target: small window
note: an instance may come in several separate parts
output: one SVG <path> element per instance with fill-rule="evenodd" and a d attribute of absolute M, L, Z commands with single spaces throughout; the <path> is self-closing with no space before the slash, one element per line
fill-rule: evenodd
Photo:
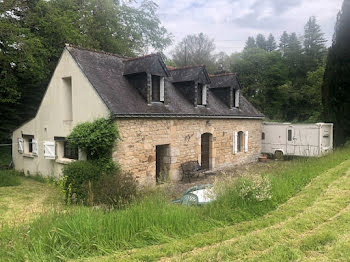
<path fill-rule="evenodd" d="M 23 136 L 24 144 L 24 153 L 29 153 L 29 154 L 33 152 L 33 145 L 32 145 L 34 137 L 33 135 L 23 135 L 22 138 Z"/>
<path fill-rule="evenodd" d="M 203 85 L 199 83 L 198 82 L 197 91 L 197 105 L 203 105 Z"/>
<path fill-rule="evenodd" d="M 290 128 L 288 131 L 288 141 L 292 141 L 292 131 Z"/>
<path fill-rule="evenodd" d="M 265 140 L 265 134 L 266 133 L 262 132 L 262 140 Z"/>
<path fill-rule="evenodd" d="M 152 102 L 159 102 L 161 101 L 160 96 L 160 77 L 155 75 L 152 75 Z"/>
<path fill-rule="evenodd" d="M 234 95 L 234 106 L 237 108 L 239 108 L 240 100 L 239 102 L 240 96 L 240 90 L 238 89 L 236 89 Z"/>
<path fill-rule="evenodd" d="M 238 152 L 242 152 L 243 151 L 244 139 L 244 135 L 243 131 L 239 131 L 238 133 L 237 142 L 237 150 Z"/>
<path fill-rule="evenodd" d="M 64 141 L 64 158 L 74 159 L 78 160 L 78 147 L 70 145 L 69 145 L 67 141 Z"/>

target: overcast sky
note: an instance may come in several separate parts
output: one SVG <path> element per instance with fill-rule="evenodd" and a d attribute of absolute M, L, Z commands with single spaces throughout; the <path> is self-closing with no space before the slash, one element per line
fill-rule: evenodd
<path fill-rule="evenodd" d="M 299 36 L 303 34 L 304 26 L 310 16 L 315 16 L 322 30 L 325 34 L 325 38 L 331 43 L 337 13 L 340 9 L 343 0 L 154 0 L 159 6 L 159 15 L 163 25 L 174 35 L 174 45 L 166 50 L 167 55 L 181 39 L 188 34 L 196 34 L 202 32 L 215 39 L 215 44 L 218 52 L 223 51 L 229 54 L 233 52 L 242 50 L 248 37 L 261 33 L 267 36 L 270 32 L 278 40 L 283 31 L 292 32 L 296 32 Z"/>

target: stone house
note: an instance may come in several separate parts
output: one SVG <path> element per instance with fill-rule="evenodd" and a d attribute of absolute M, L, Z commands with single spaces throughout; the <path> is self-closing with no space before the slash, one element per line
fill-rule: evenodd
<path fill-rule="evenodd" d="M 197 160 L 204 169 L 218 169 L 242 163 L 256 160 L 261 150 L 261 130 L 263 115 L 254 108 L 240 93 L 241 86 L 235 74 L 209 75 L 204 66 L 198 66 L 170 69 L 166 67 L 159 53 L 135 58 L 126 58 L 113 54 L 66 45 L 35 117 L 21 126 L 13 132 L 13 160 L 16 169 L 23 170 L 27 173 L 40 173 L 46 176 L 59 176 L 64 165 L 78 159 L 84 159 L 84 154 L 80 150 L 68 147 L 64 139 L 79 122 L 92 121 L 97 118 L 112 116 L 117 124 L 121 137 L 113 152 L 113 159 L 121 165 L 124 170 L 132 172 L 142 185 L 154 185 L 163 173 L 175 181 L 181 178 L 181 163 L 191 160 Z"/>

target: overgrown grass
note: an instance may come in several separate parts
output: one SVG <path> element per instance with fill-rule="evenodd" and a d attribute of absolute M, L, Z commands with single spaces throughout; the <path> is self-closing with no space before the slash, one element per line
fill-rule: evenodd
<path fill-rule="evenodd" d="M 4 168 L 5 167 L 9 167 L 9 166 L 11 162 L 11 146 L 3 146 L 5 147 L 0 147 L 0 169 Z"/>
<path fill-rule="evenodd" d="M 21 181 L 19 177 L 20 173 L 13 170 L 0 170 L 0 187 L 2 187 L 17 186 L 21 184 Z"/>
<path fill-rule="evenodd" d="M 226 226 L 259 217 L 274 209 L 304 188 L 311 180 L 327 170 L 350 158 L 350 149 L 343 149 L 322 158 L 306 159 L 291 162 L 288 168 L 273 170 L 267 174 L 271 178 L 272 188 L 272 199 L 268 201 L 257 202 L 251 201 L 245 201 L 238 197 L 234 191 L 229 191 L 222 197 L 211 204 L 201 207 L 184 207 L 171 204 L 161 195 L 152 196 L 138 202 L 125 210 L 113 211 L 108 212 L 84 207 L 71 208 L 66 212 L 56 212 L 45 214 L 29 225 L 21 227 L 4 227 L 0 234 L 0 259 L 37 261 L 38 260 L 53 260 L 109 254 L 116 251 L 149 246 L 155 244 L 166 243 L 176 239 L 184 239 L 196 233 L 205 232 L 222 226 Z"/>

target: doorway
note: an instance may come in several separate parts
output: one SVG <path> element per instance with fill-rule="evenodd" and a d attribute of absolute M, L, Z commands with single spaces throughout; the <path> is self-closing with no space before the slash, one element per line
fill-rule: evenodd
<path fill-rule="evenodd" d="M 168 144 L 164 145 L 157 145 L 156 148 L 156 182 L 158 183 L 166 181 L 169 177 L 170 157 L 170 146 L 171 145 Z"/>
<path fill-rule="evenodd" d="M 205 133 L 201 135 L 201 168 L 209 170 L 211 167 L 210 163 L 211 151 L 212 138 L 212 134 L 208 133 Z"/>

